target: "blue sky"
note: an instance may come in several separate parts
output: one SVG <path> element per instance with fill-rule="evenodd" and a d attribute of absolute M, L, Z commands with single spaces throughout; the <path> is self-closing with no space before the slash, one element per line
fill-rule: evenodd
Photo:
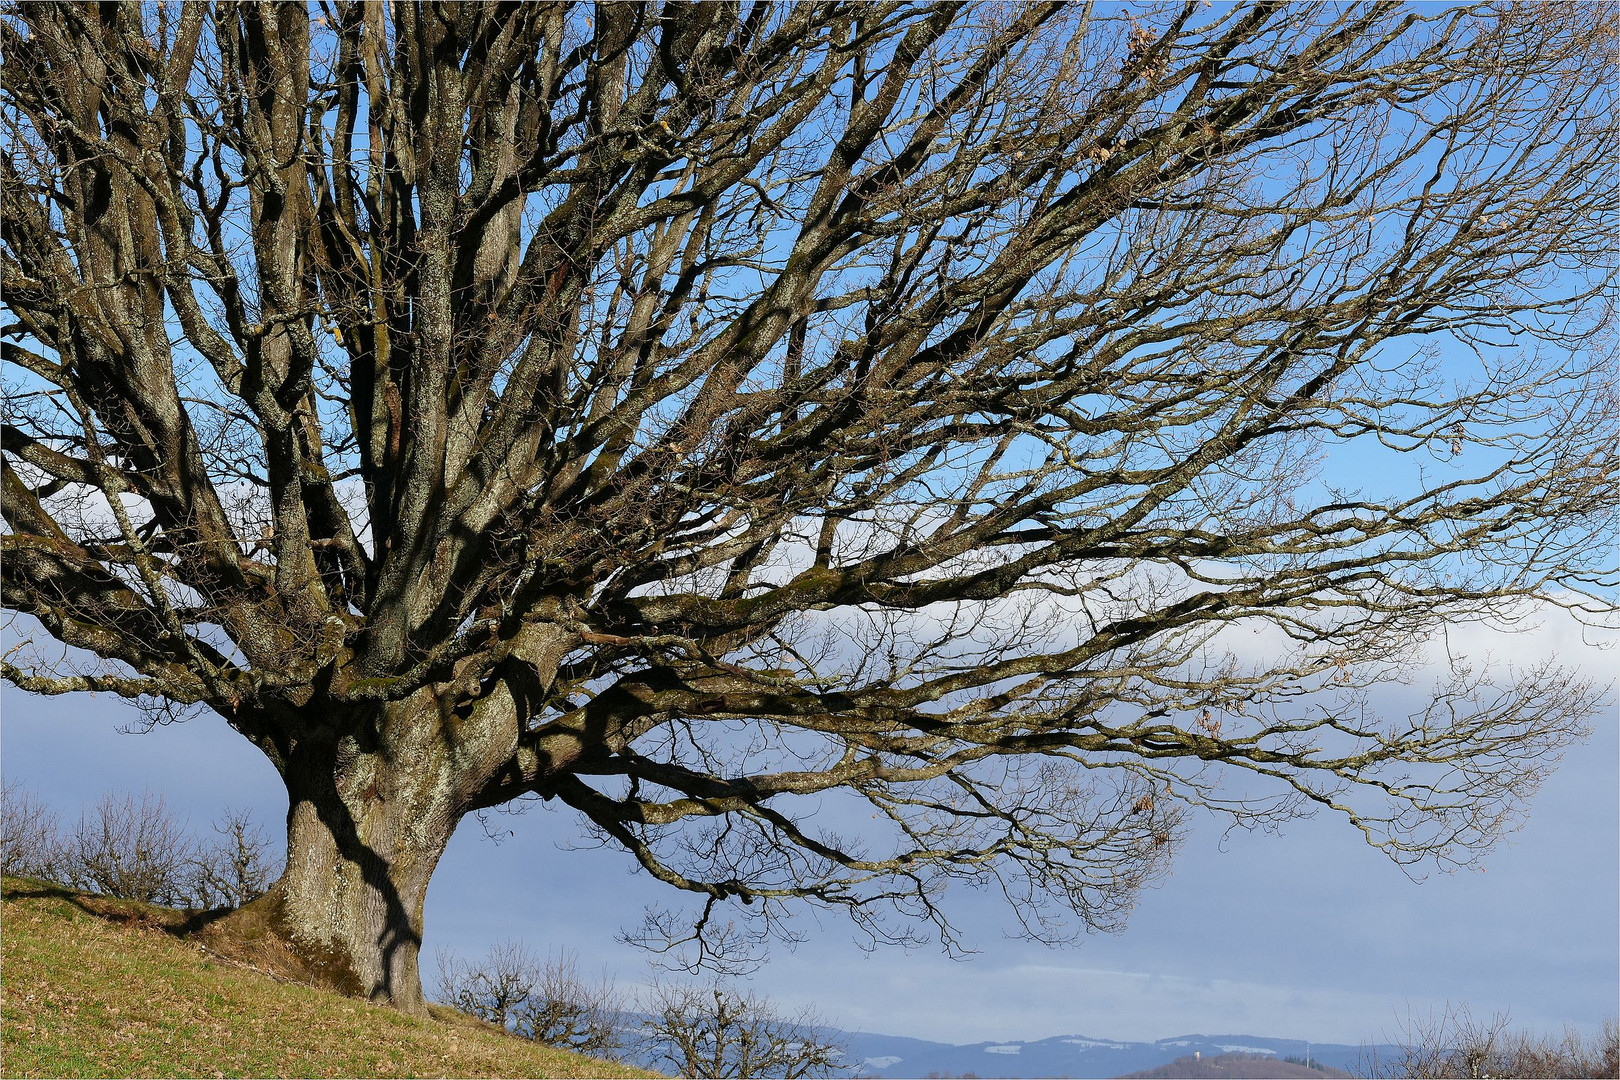
<path fill-rule="evenodd" d="M 1437 874 L 1415 884 L 1342 821 L 1323 818 L 1290 823 L 1280 835 L 1223 833 L 1213 820 L 1196 826 L 1163 885 L 1143 895 L 1125 932 L 1054 949 L 1011 939 L 1012 918 L 992 897 L 958 889 L 947 901 L 978 955 L 960 962 L 930 950 L 864 952 L 840 917 L 800 920 L 806 940 L 795 949 L 777 948 L 751 985 L 786 1006 L 814 1005 L 826 1019 L 844 1028 L 958 1042 L 1083 1034 L 1148 1040 L 1188 1033 L 1242 1033 L 1349 1043 L 1398 1035 L 1403 1017 L 1465 1003 L 1478 1015 L 1509 1011 L 1516 1026 L 1555 1030 L 1567 1023 L 1591 1031 L 1620 1005 L 1620 738 L 1613 703 L 1596 719 L 1591 741 L 1569 753 L 1534 803 L 1526 826 L 1502 843 L 1479 872 Z M 514 835 L 494 844 L 472 818 L 463 823 L 437 873 L 428 899 L 424 971 L 431 981 L 436 947 L 474 957 L 499 938 L 516 937 L 539 949 L 570 947 L 587 973 L 607 969 L 629 985 L 649 978 L 645 954 L 615 941 L 617 931 L 637 926 L 646 907 L 678 900 L 615 851 L 568 848 L 583 837 L 569 811 L 539 808 L 490 820 Z M 252 807 L 274 832 L 286 807 L 278 779 L 259 753 L 210 715 L 140 735 L 118 732 L 135 714 L 110 697 L 41 698 L 3 688 L 0 760 L 5 776 L 33 788 L 67 821 L 106 791 L 157 790 L 200 831 L 227 804 Z M 1519 661 L 1548 652 L 1608 682 L 1616 654 L 1590 645 L 1566 618 L 1549 615 L 1536 631 L 1507 636 L 1470 628 L 1452 633 L 1452 651 Z"/>

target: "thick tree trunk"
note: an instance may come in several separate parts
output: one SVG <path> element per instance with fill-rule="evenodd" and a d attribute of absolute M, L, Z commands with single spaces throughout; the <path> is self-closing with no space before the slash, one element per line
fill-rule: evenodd
<path fill-rule="evenodd" d="M 429 881 L 461 814 L 448 751 L 432 737 L 390 741 L 387 748 L 312 747 L 306 752 L 295 751 L 285 773 L 289 796 L 286 870 L 267 898 L 275 932 L 303 960 L 306 975 L 343 991 L 419 1014 L 426 1011 L 417 962 L 423 934 L 423 905 Z M 389 728 L 437 729 L 436 717 L 420 716 L 403 723 L 397 716 Z"/>
<path fill-rule="evenodd" d="M 206 931 L 210 944 L 255 964 L 418 1014 L 426 1012 L 417 963 L 423 934 L 423 906 L 430 879 L 461 816 L 471 807 L 489 804 L 489 786 L 495 777 L 523 771 L 516 757 L 521 711 L 510 687 L 501 681 L 474 702 L 436 697 L 432 688 L 383 707 L 336 741 L 305 735 L 279 763 L 289 797 L 286 870 L 268 894 Z M 532 681 L 549 678 L 573 638 L 557 628 L 541 627 L 521 635 L 511 651 Z M 332 728 L 312 721 L 306 731 Z"/>
<path fill-rule="evenodd" d="M 423 905 L 430 878 L 453 832 L 455 820 L 422 776 L 406 774 L 373 758 L 344 778 L 289 780 L 288 853 L 286 872 L 272 890 L 281 932 L 322 978 L 341 989 L 415 1013 L 426 1012 L 417 962 L 423 933 Z"/>

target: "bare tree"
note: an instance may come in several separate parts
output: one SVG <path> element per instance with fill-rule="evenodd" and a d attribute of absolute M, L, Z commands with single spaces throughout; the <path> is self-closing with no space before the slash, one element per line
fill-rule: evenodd
<path fill-rule="evenodd" d="M 821 1021 L 808 1010 L 791 1018 L 782 1016 L 770 1001 L 724 987 L 717 982 L 707 986 L 656 984 L 641 1007 L 648 1015 L 644 1034 L 656 1064 L 668 1066 L 679 1077 L 729 1078 L 734 1077 L 825 1077 L 840 1074 L 845 1068 L 843 1048 L 820 1035 Z"/>
<path fill-rule="evenodd" d="M 196 842 L 158 794 L 106 796 L 81 816 L 66 842 L 61 836 L 56 813 L 18 782 L 7 782 L 0 794 L 0 872 L 68 883 L 106 895 L 197 909 L 242 905 L 264 894 L 280 872 L 269 857 L 270 845 L 248 811 L 229 809 L 212 826 L 219 839 Z"/>
<path fill-rule="evenodd" d="M 38 796 L 15 781 L 6 781 L 0 788 L 0 873 L 57 881 L 63 875 L 65 858 L 56 814 Z"/>
<path fill-rule="evenodd" d="M 198 909 L 211 909 L 223 906 L 239 907 L 264 895 L 281 872 L 272 859 L 270 844 L 248 810 L 228 808 L 212 826 L 217 838 L 197 844 L 190 860 L 187 906 Z"/>
<path fill-rule="evenodd" d="M 465 961 L 442 949 L 438 953 L 440 993 L 443 1000 L 456 1009 L 503 1028 L 509 1028 L 519 1007 L 525 1003 L 534 991 L 538 978 L 537 963 L 524 945 L 507 939 L 492 946 L 484 959 L 477 963 Z"/>
<path fill-rule="evenodd" d="M 626 1001 L 611 978 L 605 974 L 593 983 L 579 974 L 577 956 L 566 949 L 548 958 L 541 970 L 536 991 L 516 1014 L 515 1033 L 535 1041 L 595 1056 L 616 1057 L 626 1049 Z"/>
<path fill-rule="evenodd" d="M 440 991 L 447 1004 L 533 1041 L 597 1056 L 611 1056 L 623 1049 L 626 1003 L 608 977 L 593 983 L 579 976 L 577 958 L 566 950 L 540 961 L 521 943 L 509 940 L 496 943 L 480 962 L 464 962 L 441 950 L 438 956 Z"/>
<path fill-rule="evenodd" d="M 1527 1080 L 1611 1077 L 1620 1076 L 1620 1028 L 1613 1019 L 1606 1021 L 1598 1035 L 1589 1039 L 1571 1027 L 1558 1036 L 1547 1036 L 1511 1029 L 1508 1015 L 1499 1012 L 1487 1022 L 1476 1019 L 1468 1007 L 1447 1007 L 1439 1016 L 1410 1016 L 1395 1043 L 1397 1049 L 1389 1058 L 1375 1057 L 1365 1063 L 1360 1073 L 1372 1077 L 1402 1077 L 1414 1080 L 1481 1080 L 1485 1078 L 1523 1078 Z"/>
<path fill-rule="evenodd" d="M 501 941 L 494 944 L 481 962 L 473 963 L 458 958 L 448 950 L 439 949 L 439 993 L 444 1004 L 502 1028 L 510 1028 L 515 1013 L 535 990 L 536 977 L 535 962 L 521 941 Z"/>
<path fill-rule="evenodd" d="M 67 840 L 66 883 L 107 896 L 172 906 L 187 906 L 190 899 L 188 872 L 195 858 L 195 847 L 182 821 L 175 817 L 160 794 L 144 791 L 138 800 L 132 795 L 105 795 L 90 809 L 83 812 Z"/>
<path fill-rule="evenodd" d="M 143 703 L 153 724 L 208 709 L 267 754 L 289 791 L 287 868 L 267 898 L 294 946 L 341 958 L 372 997 L 422 1010 L 418 957 L 427 880 L 461 816 L 528 796 L 559 800 L 701 910 L 648 924 L 653 945 L 694 937 L 698 963 L 779 923 L 793 900 L 846 910 L 878 941 L 952 934 L 938 896 L 951 880 L 997 887 L 1036 937 L 1120 926 L 1137 890 L 1162 872 L 1189 805 L 1255 825 L 1325 808 L 1400 862 L 1467 862 L 1503 831 L 1594 709 L 1600 692 L 1555 666 L 1457 667 L 1411 715 L 1374 713 L 1366 688 L 1414 675 L 1421 646 L 1450 622 L 1510 617 L 1549 602 L 1594 622 L 1614 617 L 1617 469 L 1613 349 L 1617 11 L 1610 5 L 1161 5 L 1117 11 L 1082 3 L 321 4 L 9 4 L 1 17 L 4 253 L 3 582 L 14 644 L 0 674 L 33 693 L 113 692 Z"/>

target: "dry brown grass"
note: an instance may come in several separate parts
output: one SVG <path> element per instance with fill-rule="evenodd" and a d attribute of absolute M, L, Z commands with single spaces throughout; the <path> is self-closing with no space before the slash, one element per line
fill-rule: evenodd
<path fill-rule="evenodd" d="M 654 1075 L 621 1065 L 528 1043 L 451 1010 L 436 1008 L 432 1019 L 421 1019 L 252 970 L 177 936 L 187 926 L 184 914 L 150 905 L 91 897 L 41 882 L 7 878 L 0 910 L 0 958 L 3 962 L 0 1009 L 0 1074 L 7 1076 L 161 1076 L 392 1077 L 427 1076 L 629 1077 Z"/>

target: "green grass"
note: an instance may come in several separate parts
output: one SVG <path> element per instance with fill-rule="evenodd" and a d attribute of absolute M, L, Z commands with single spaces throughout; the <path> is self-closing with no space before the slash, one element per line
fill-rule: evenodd
<path fill-rule="evenodd" d="M 9 1077 L 232 1076 L 351 1077 L 374 1076 L 640 1077 L 655 1074 L 530 1043 L 448 1009 L 435 1007 L 432 1019 L 411 1018 L 393 1010 L 269 976 L 219 958 L 175 935 L 186 917 L 169 909 L 87 896 L 41 882 L 7 877 L 0 885 L 0 1073 Z"/>

